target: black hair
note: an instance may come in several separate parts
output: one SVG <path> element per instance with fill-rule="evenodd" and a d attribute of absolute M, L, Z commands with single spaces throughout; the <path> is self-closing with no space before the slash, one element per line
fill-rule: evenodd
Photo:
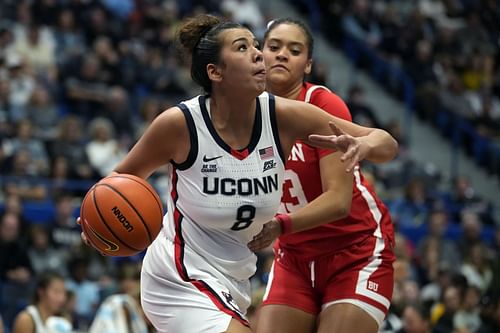
<path fill-rule="evenodd" d="M 208 76 L 207 69 L 207 64 L 219 64 L 220 59 L 221 41 L 218 35 L 224 30 L 238 28 L 246 28 L 240 24 L 229 21 L 222 21 L 217 17 L 205 14 L 201 14 L 193 18 L 187 19 L 180 28 L 178 32 L 178 39 L 180 43 L 191 56 L 191 76 L 194 82 L 201 86 L 207 93 L 211 93 L 212 89 L 212 83 Z"/>
<path fill-rule="evenodd" d="M 303 32 L 306 37 L 308 52 L 308 59 L 312 59 L 313 52 L 314 48 L 314 40 L 312 34 L 310 30 L 306 25 L 306 24 L 299 20 L 288 17 L 284 18 L 280 18 L 272 21 L 268 24 L 266 31 L 264 35 L 264 44 L 267 39 L 270 32 L 275 28 L 282 24 L 286 24 L 295 25 L 299 27 Z"/>

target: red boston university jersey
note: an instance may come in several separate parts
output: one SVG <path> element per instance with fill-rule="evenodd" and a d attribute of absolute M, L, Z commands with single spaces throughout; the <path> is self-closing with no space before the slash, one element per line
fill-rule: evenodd
<path fill-rule="evenodd" d="M 393 228 L 387 207 L 379 199 L 373 189 L 364 179 L 358 166 L 354 172 L 353 196 L 350 215 L 346 218 L 305 231 L 279 237 L 279 245 L 287 250 L 305 258 L 311 258 L 330 254 L 339 250 L 360 242 L 370 235 L 381 237 L 388 236 L 389 240 L 393 240 Z M 280 208 L 280 213 L 292 213 L 316 198 L 322 193 L 322 186 L 319 164 L 320 158 L 331 153 L 331 150 L 316 148 L 310 146 L 298 140 L 292 149 L 286 165 L 282 202 Z M 309 102 L 338 117 L 351 121 L 351 116 L 347 107 L 342 99 L 324 87 L 305 83 L 297 100 Z"/>

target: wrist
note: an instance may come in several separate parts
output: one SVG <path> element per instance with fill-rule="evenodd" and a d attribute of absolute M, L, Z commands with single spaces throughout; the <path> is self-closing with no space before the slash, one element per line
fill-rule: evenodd
<path fill-rule="evenodd" d="M 287 214 L 277 214 L 275 217 L 275 218 L 280 225 L 281 229 L 281 233 L 282 235 L 291 233 L 292 231 L 292 222 L 291 217 Z"/>

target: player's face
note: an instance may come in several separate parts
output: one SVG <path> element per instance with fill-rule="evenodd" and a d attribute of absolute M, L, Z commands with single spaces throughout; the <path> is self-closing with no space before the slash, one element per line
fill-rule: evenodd
<path fill-rule="evenodd" d="M 60 311 L 63 307 L 65 303 L 66 299 L 66 291 L 64 281 L 58 279 L 54 279 L 48 286 L 46 289 L 41 291 L 42 294 L 40 299 L 44 301 L 49 310 L 54 314 Z"/>
<path fill-rule="evenodd" d="M 229 29 L 222 33 L 223 45 L 221 53 L 221 64 L 220 68 L 225 89 L 238 90 L 244 89 L 249 90 L 257 95 L 261 93 L 265 90 L 266 74 L 262 53 L 258 48 L 258 43 L 254 36 L 248 29 L 241 28 Z"/>
<path fill-rule="evenodd" d="M 280 84 L 290 85 L 302 83 L 305 74 L 310 74 L 312 62 L 308 57 L 308 48 L 307 39 L 301 28 L 294 24 L 283 23 L 274 28 L 268 35 L 264 43 L 263 53 L 265 61 L 267 74 L 267 79 L 268 83 L 273 85 Z"/>

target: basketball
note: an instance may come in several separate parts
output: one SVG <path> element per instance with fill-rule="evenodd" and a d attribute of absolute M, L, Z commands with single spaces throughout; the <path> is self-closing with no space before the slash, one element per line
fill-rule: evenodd
<path fill-rule="evenodd" d="M 80 211 L 80 224 L 85 235 L 93 247 L 105 254 L 111 256 L 131 256 L 144 250 L 152 243 L 160 231 L 162 225 L 163 209 L 159 196 L 150 184 L 145 180 L 139 177 L 127 174 L 116 174 L 104 178 L 94 185 L 87 193 L 83 200 Z"/>

